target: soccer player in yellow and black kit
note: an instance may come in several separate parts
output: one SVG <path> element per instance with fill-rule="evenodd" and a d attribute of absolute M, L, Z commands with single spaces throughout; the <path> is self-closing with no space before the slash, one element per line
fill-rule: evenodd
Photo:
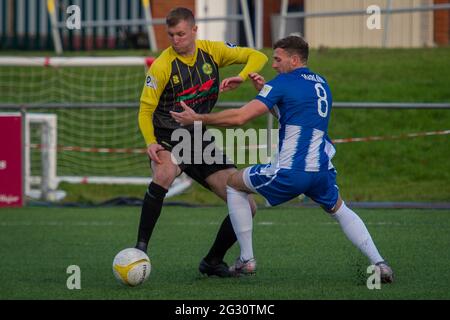
<path fill-rule="evenodd" d="M 149 69 L 141 96 L 139 118 L 139 125 L 147 145 L 147 153 L 151 161 L 153 176 L 145 196 L 141 214 L 136 248 L 146 252 L 149 240 L 161 211 L 164 198 L 173 181 L 182 171 L 226 201 L 226 182 L 229 176 L 237 171 L 236 167 L 228 162 L 225 155 L 222 164 L 217 163 L 211 164 L 193 162 L 176 164 L 171 160 L 171 150 L 178 142 L 171 140 L 172 133 L 181 126 L 171 118 L 170 111 L 181 111 L 180 101 L 186 102 L 199 113 L 209 113 L 217 101 L 219 92 L 227 91 L 236 88 L 247 79 L 249 74 L 261 70 L 268 60 L 265 55 L 253 49 L 240 47 L 227 43 L 195 39 L 197 28 L 192 12 L 185 8 L 175 8 L 166 17 L 167 30 L 171 46 L 162 52 Z M 237 240 L 228 214 L 220 227 L 214 243 L 209 252 L 200 262 L 199 271 L 204 274 L 226 277 L 231 275 L 227 265 L 223 260 L 226 252 Z M 219 81 L 219 68 L 234 64 L 246 64 L 239 75 Z M 250 195 L 249 202 L 254 216 L 257 207 Z M 193 133 L 194 126 L 182 127 Z M 211 142 L 202 142 L 203 149 Z M 194 158 L 192 147 L 190 157 Z M 191 134 L 192 142 L 195 137 Z"/>

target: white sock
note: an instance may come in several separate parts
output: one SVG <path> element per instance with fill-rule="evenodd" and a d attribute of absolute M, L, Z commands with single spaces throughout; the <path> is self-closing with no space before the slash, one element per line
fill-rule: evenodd
<path fill-rule="evenodd" d="M 366 255 L 372 264 L 378 263 L 383 260 L 378 251 L 364 223 L 357 214 L 346 206 L 343 201 L 342 204 L 338 211 L 332 215 L 339 223 L 343 231 L 351 242 L 364 254 Z"/>
<path fill-rule="evenodd" d="M 246 261 L 253 258 L 252 235 L 252 229 L 253 225 L 251 209 L 249 202 L 247 193 L 238 191 L 227 185 L 227 201 L 230 217 L 237 239 L 239 243 L 241 252 L 240 255 L 241 260 Z"/>

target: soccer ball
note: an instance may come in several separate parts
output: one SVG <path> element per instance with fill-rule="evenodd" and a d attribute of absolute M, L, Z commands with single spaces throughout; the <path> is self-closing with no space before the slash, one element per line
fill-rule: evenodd
<path fill-rule="evenodd" d="M 112 267 L 114 275 L 119 282 L 128 286 L 134 287 L 141 284 L 146 281 L 151 271 L 151 265 L 150 260 L 146 253 L 138 249 L 134 248 L 126 248 L 118 253 L 114 258 Z"/>

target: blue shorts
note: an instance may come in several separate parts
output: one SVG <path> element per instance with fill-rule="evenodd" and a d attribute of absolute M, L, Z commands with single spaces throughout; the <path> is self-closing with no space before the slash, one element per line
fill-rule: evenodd
<path fill-rule="evenodd" d="M 264 165 L 258 164 L 245 169 L 243 176 L 245 185 L 254 192 L 262 195 L 272 207 L 288 201 L 302 194 L 304 194 L 319 204 L 327 210 L 331 210 L 335 205 L 339 197 L 338 187 L 336 184 L 336 171 L 334 168 L 327 171 L 317 172 L 307 172 L 288 169 L 276 169 L 275 171 L 271 165 Z"/>

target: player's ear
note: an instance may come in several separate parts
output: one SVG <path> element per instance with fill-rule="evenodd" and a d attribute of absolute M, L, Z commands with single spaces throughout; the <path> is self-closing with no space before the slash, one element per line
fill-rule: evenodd
<path fill-rule="evenodd" d="M 294 66 L 297 66 L 301 64 L 301 59 L 299 55 L 295 54 L 291 56 L 291 61 Z"/>
<path fill-rule="evenodd" d="M 199 26 L 195 25 L 194 26 L 192 30 L 194 33 L 197 33 L 198 27 Z"/>

